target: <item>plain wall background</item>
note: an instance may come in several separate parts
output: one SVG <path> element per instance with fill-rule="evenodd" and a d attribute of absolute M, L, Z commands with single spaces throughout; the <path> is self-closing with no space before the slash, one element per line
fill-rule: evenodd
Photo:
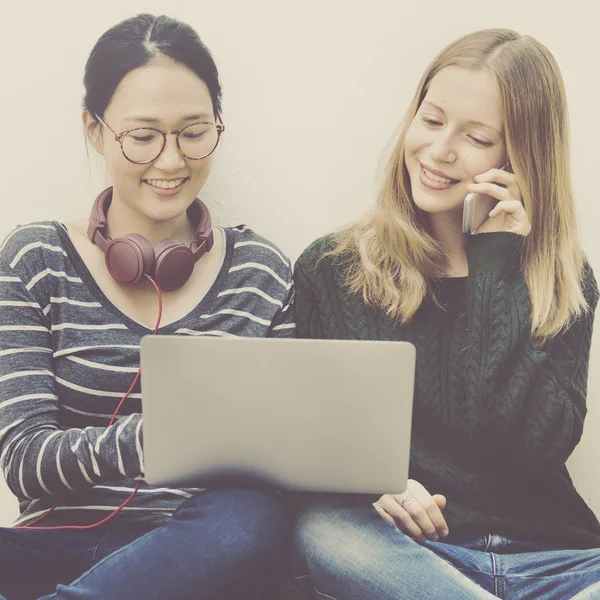
<path fill-rule="evenodd" d="M 376 172 L 382 152 L 402 118 L 424 69 L 438 51 L 458 36 L 483 27 L 508 27 L 536 37 L 554 53 L 565 77 L 571 117 L 573 178 L 584 246 L 596 271 L 600 274 L 599 198 L 597 187 L 600 136 L 597 29 L 589 0 L 571 0 L 567 5 L 546 1 L 507 0 L 484 4 L 477 0 L 401 0 L 369 0 L 304 0 L 301 4 L 277 0 L 220 0 L 216 2 L 113 0 L 93 3 L 59 0 L 51 3 L 12 3 L 2 11 L 0 110 L 2 118 L 0 157 L 4 172 L 0 203 L 0 238 L 16 225 L 39 219 L 65 220 L 87 215 L 94 197 L 107 184 L 100 161 L 86 151 L 81 121 L 82 80 L 85 61 L 98 37 L 113 24 L 141 12 L 163 13 L 187 22 L 196 28 L 216 59 L 223 85 L 226 132 L 210 179 L 202 194 L 219 225 L 246 223 L 281 246 L 294 259 L 310 241 L 362 213 L 373 202 Z M 589 413 L 582 442 L 569 462 L 579 492 L 600 516 L 600 406 L 600 325 L 595 336 L 588 397 Z M 0 525 L 7 525 L 16 514 L 16 503 L 2 483 L 0 487 Z"/>

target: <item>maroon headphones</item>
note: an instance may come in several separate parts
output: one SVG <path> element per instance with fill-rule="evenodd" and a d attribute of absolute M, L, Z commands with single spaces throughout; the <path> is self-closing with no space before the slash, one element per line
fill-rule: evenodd
<path fill-rule="evenodd" d="M 112 199 L 112 187 L 108 187 L 96 198 L 91 213 L 88 228 L 88 238 L 101 249 L 105 255 L 107 268 L 113 277 L 122 284 L 138 283 L 144 275 L 151 276 L 163 290 L 172 291 L 180 288 L 186 283 L 193 271 L 196 262 L 213 247 L 214 241 L 210 214 L 206 205 L 196 198 L 188 210 L 188 215 L 196 226 L 196 239 L 189 248 L 175 239 L 165 239 L 153 247 L 147 239 L 138 234 L 130 234 L 114 239 L 108 238 L 105 234 L 107 224 L 106 213 Z"/>

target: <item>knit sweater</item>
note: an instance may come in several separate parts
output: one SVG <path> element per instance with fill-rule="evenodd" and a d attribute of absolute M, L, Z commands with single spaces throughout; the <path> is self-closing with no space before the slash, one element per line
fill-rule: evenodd
<path fill-rule="evenodd" d="M 402 324 L 388 317 L 383 309 L 367 306 L 359 295 L 351 294 L 345 284 L 344 258 L 325 254 L 336 246 L 333 235 L 316 240 L 297 260 L 295 275 L 298 337 L 311 338 L 408 341 L 415 345 L 417 352 L 409 476 L 423 484 L 431 492 L 446 495 L 447 503 L 444 514 L 450 530 L 449 542 L 487 534 L 501 535 L 516 540 L 537 541 L 565 548 L 600 547 L 600 523 L 575 490 L 565 464 L 582 435 L 586 406 L 587 378 L 594 312 L 598 299 L 598 288 L 591 269 L 587 264 L 582 288 L 590 308 L 564 332 L 540 349 L 531 344 L 531 302 L 520 263 L 524 237 L 504 232 L 469 237 L 467 244 L 468 276 L 463 278 L 441 278 L 433 284 L 437 302 L 426 298 L 410 324 Z"/>

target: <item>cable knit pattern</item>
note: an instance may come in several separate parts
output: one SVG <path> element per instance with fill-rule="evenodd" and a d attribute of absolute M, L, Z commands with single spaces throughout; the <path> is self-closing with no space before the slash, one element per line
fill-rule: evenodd
<path fill-rule="evenodd" d="M 520 264 L 524 237 L 509 233 L 495 233 L 469 237 L 467 248 L 469 277 L 442 279 L 434 284 L 438 304 L 427 298 L 410 324 L 404 326 L 390 319 L 383 311 L 366 306 L 359 296 L 350 294 L 344 283 L 344 259 L 325 255 L 336 243 L 331 235 L 315 241 L 298 259 L 295 272 L 298 336 L 316 338 L 410 341 L 417 349 L 410 474 L 434 493 L 442 493 L 449 499 L 445 514 L 453 539 L 489 533 L 556 544 L 561 547 L 600 547 L 600 523 L 573 487 L 565 462 L 581 438 L 586 410 L 587 378 L 594 312 L 598 301 L 598 288 L 591 268 L 586 264 L 584 292 L 591 309 L 543 348 L 533 348 L 530 336 L 531 301 Z"/>

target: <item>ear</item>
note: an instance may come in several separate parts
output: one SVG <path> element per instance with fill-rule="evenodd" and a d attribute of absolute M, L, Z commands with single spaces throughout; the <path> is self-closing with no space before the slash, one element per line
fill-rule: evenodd
<path fill-rule="evenodd" d="M 103 146 L 102 127 L 99 121 L 87 111 L 84 111 L 82 115 L 86 137 L 90 142 L 92 146 L 100 155 L 104 155 Z"/>

